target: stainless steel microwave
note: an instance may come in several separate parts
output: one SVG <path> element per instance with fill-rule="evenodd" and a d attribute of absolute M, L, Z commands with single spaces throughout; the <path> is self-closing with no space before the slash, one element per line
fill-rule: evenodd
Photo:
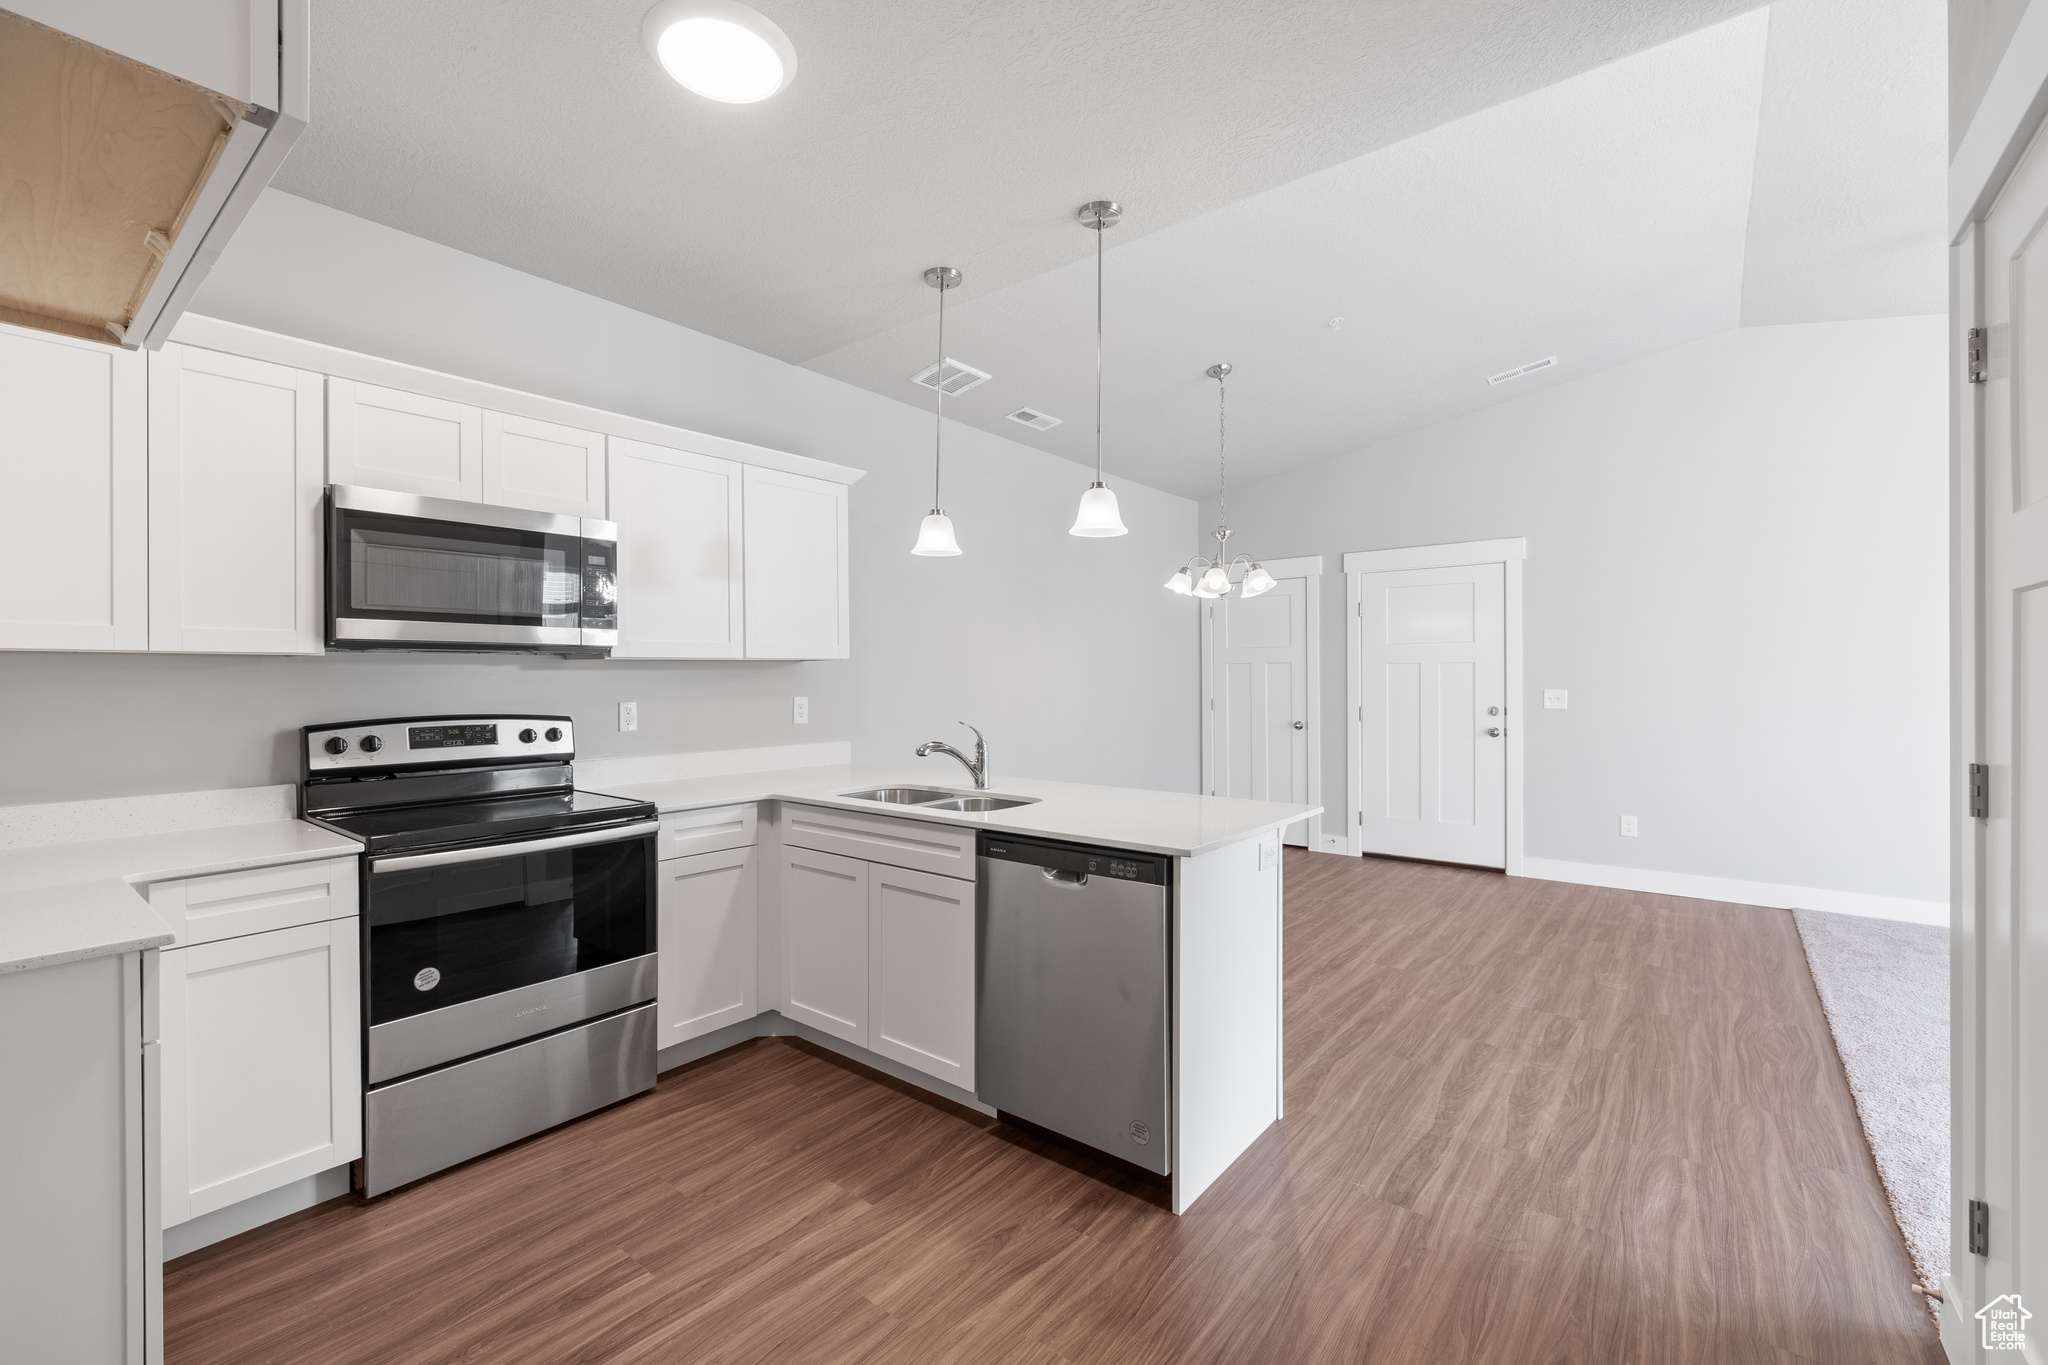
<path fill-rule="evenodd" d="M 484 651 L 606 656 L 616 644 L 617 529 L 611 522 L 335 484 L 328 488 L 326 504 L 326 639 L 330 649 Z"/>

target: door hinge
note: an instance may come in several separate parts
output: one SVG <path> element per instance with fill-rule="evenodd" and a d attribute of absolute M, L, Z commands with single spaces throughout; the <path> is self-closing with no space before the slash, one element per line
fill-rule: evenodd
<path fill-rule="evenodd" d="M 1357 815 L 1357 824 L 1362 827 L 1363 819 L 1362 809 Z"/>
<path fill-rule="evenodd" d="M 1968 382 L 1975 384 L 1986 383 L 1988 377 L 1987 354 L 1987 332 L 1986 328 L 1969 328 L 1967 335 L 1967 370 Z"/>
<path fill-rule="evenodd" d="M 1990 1254 L 1989 1245 L 1989 1208 L 1987 1202 L 1973 1199 L 1968 1202 L 1968 1249 L 1971 1254 L 1988 1258 Z"/>
<path fill-rule="evenodd" d="M 1974 819 L 1989 819 L 1989 765 L 1973 762 L 1968 769 L 1968 791 L 1969 813 Z"/>

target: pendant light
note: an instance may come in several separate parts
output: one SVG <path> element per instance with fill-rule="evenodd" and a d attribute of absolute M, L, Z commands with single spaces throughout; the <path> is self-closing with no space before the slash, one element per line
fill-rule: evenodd
<path fill-rule="evenodd" d="M 1075 521 L 1068 531 L 1071 535 L 1087 537 L 1107 537 L 1128 534 L 1121 520 L 1116 496 L 1102 481 L 1101 464 L 1103 317 L 1102 233 L 1120 221 L 1122 207 L 1114 201 L 1093 201 L 1080 207 L 1076 215 L 1079 222 L 1097 234 L 1097 342 L 1096 463 L 1095 480 L 1083 494 Z"/>
<path fill-rule="evenodd" d="M 1217 363 L 1205 372 L 1219 383 L 1219 524 L 1213 535 L 1220 545 L 1216 557 L 1194 556 L 1171 576 L 1165 586 L 1176 594 L 1208 599 L 1226 597 L 1236 586 L 1242 598 L 1248 599 L 1262 594 L 1275 586 L 1275 581 L 1268 571 L 1245 555 L 1230 557 L 1227 542 L 1231 535 L 1225 515 L 1226 464 L 1225 380 L 1234 367 L 1227 363 Z M 1240 562 L 1248 566 L 1240 583 L 1233 585 L 1230 575 Z"/>
<path fill-rule="evenodd" d="M 923 277 L 928 285 L 940 291 L 938 340 L 939 344 L 939 366 L 935 374 L 935 393 L 934 497 L 932 510 L 922 520 L 918 539 L 911 553 L 922 556 L 957 556 L 961 553 L 950 518 L 942 510 L 939 494 L 943 426 L 944 368 L 943 320 L 945 290 L 960 285 L 962 278 L 961 271 L 949 266 L 936 266 L 925 271 Z"/>

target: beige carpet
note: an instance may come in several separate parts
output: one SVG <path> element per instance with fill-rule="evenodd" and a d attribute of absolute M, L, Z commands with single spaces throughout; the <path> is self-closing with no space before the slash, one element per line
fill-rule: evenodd
<path fill-rule="evenodd" d="M 1935 1291 L 1949 1266 L 1950 1205 L 1949 945 L 1947 928 L 1796 909 L 1793 915 L 1876 1165 L 1924 1289 Z"/>

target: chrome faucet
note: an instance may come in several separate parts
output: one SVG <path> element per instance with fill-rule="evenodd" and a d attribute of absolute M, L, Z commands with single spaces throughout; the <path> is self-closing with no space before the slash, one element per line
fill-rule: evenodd
<path fill-rule="evenodd" d="M 941 753 L 951 756 L 962 764 L 972 776 L 977 790 L 986 790 L 988 786 L 987 775 L 987 747 L 981 732 L 975 727 L 965 722 L 958 722 L 976 734 L 975 756 L 971 761 L 959 749 L 940 741 L 929 741 L 919 746 L 915 752 L 917 757 L 925 757 L 935 753 Z"/>

